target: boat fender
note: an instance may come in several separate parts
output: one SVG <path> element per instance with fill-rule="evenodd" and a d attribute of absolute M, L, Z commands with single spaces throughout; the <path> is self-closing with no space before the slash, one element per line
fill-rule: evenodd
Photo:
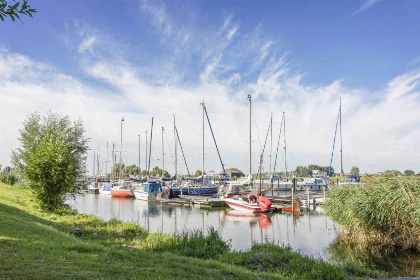
<path fill-rule="evenodd" d="M 272 204 L 272 202 L 263 196 L 260 195 L 258 198 L 258 203 L 260 207 L 263 211 L 270 209 L 270 208 Z"/>

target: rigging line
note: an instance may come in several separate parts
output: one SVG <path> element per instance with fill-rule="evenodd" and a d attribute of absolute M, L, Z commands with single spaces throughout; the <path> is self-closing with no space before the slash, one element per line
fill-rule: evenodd
<path fill-rule="evenodd" d="M 265 149 L 268 137 L 271 125 L 271 122 L 270 122 L 267 132 L 266 138 L 264 143 L 264 147 L 263 147 L 261 155 L 260 164 L 261 165 L 263 164 L 263 160 L 264 154 Z M 260 171 L 260 176 L 262 176 L 262 169 L 265 169 L 261 166 L 263 168 L 260 168 L 261 172 Z"/>
<path fill-rule="evenodd" d="M 171 158 L 173 163 L 175 163 L 174 160 L 174 159 L 171 148 L 169 144 L 169 142 L 166 135 L 166 131 L 164 129 L 164 133 L 165 139 L 169 149 Z"/>
<path fill-rule="evenodd" d="M 257 123 L 254 110 L 252 106 L 251 110 L 252 108 L 252 112 L 254 120 L 256 130 L 259 144 L 260 148 L 261 149 L 262 149 L 260 137 L 259 135 Z"/>
<path fill-rule="evenodd" d="M 175 125 L 175 129 L 178 140 L 181 150 L 184 160 L 187 170 L 189 177 L 190 175 L 189 169 L 188 167 L 185 156 L 182 146 L 179 136 L 178 131 L 176 126 Z"/>
<path fill-rule="evenodd" d="M 212 128 L 207 111 L 205 105 L 203 104 L 204 109 L 208 122 L 210 130 L 212 134 L 213 138 L 216 148 L 219 157 L 220 163 L 221 163 L 225 178 L 227 176 L 223 162 L 220 154 L 216 140 L 213 132 Z"/>
<path fill-rule="evenodd" d="M 330 177 L 331 169 L 332 162 L 334 153 L 335 144 L 337 132 L 338 123 L 340 115 L 340 111 L 339 109 L 339 113 L 338 113 L 336 125 L 334 137 L 333 146 L 331 157 L 330 164 L 328 172 L 328 177 Z"/>
<path fill-rule="evenodd" d="M 266 139 L 265 140 L 263 149 L 261 154 L 264 155 L 264 153 L 268 137 L 271 126 L 271 124 L 270 122 L 267 132 Z"/>
<path fill-rule="evenodd" d="M 278 154 L 279 147 L 281 136 L 281 135 L 283 124 L 284 115 L 283 114 L 282 119 L 280 129 L 279 137 L 277 146 L 275 160 L 273 174 L 275 173 L 276 165 Z"/>

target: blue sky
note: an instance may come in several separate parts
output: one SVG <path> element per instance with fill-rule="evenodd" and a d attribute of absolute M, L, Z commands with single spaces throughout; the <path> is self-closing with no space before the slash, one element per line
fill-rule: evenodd
<path fill-rule="evenodd" d="M 241 141 L 239 147 L 232 138 L 232 132 L 246 139 L 246 94 L 254 94 L 257 127 L 255 139 L 263 137 L 271 111 L 279 119 L 285 110 L 291 123 L 290 166 L 314 163 L 328 166 L 339 96 L 343 97 L 345 131 L 344 138 L 347 170 L 353 165 L 361 166 L 362 171 L 373 172 L 385 169 L 420 169 L 415 157 L 419 155 L 418 91 L 420 59 L 420 1 L 365 0 L 357 1 L 81 1 L 34 1 L 30 4 L 39 11 L 32 19 L 23 17 L 23 23 L 7 21 L 0 24 L 0 57 L 3 64 L 1 96 L 4 108 L 2 115 L 21 98 L 28 102 L 26 108 L 15 111 L 13 128 L 5 123 L 3 130 L 14 129 L 33 110 L 42 112 L 54 110 L 85 120 L 93 148 L 104 147 L 104 142 L 117 140 L 119 114 L 132 116 L 132 123 L 127 123 L 126 163 L 136 163 L 135 136 L 148 129 L 151 117 L 158 119 L 159 125 L 168 126 L 173 113 L 179 115 L 184 129 L 187 152 L 194 170 L 200 167 L 199 122 L 199 99 L 209 102 L 208 110 L 213 112 L 222 151 L 224 146 L 227 165 L 247 169 L 246 140 Z M 17 135 L 17 130 L 0 142 L 0 164 L 7 164 Z M 209 169 L 220 169 L 210 140 L 207 146 Z M 85 105 L 89 102 L 101 104 L 108 114 Z M 399 156 L 400 152 L 417 151 L 403 161 Z M 63 107 L 54 105 L 55 101 L 69 103 Z M 385 137 L 386 141 L 380 145 L 374 141 Z M 160 147 L 156 144 L 156 165 Z M 255 159 L 260 151 L 256 142 Z M 316 136 L 309 140 L 303 141 L 309 135 Z M 399 110 L 389 113 L 398 104 Z M 110 130 L 108 122 L 115 122 Z M 99 123 L 105 127 L 97 129 Z"/>
<path fill-rule="evenodd" d="M 420 5 L 419 1 L 378 1 L 368 9 L 355 14 L 366 1 L 169 1 L 162 4 L 173 22 L 186 30 L 200 29 L 209 30 L 221 24 L 226 17 L 231 17 L 232 21 L 240 25 L 242 34 L 251 34 L 260 26 L 260 36 L 273 41 L 272 50 L 281 53 L 286 53 L 295 70 L 304 73 L 303 81 L 307 83 L 327 84 L 338 78 L 346 85 L 379 90 L 389 79 L 411 67 L 410 63 L 418 57 L 419 36 L 420 22 L 419 17 Z M 136 1 L 33 1 L 33 5 L 39 11 L 33 20 L 23 18 L 24 24 L 5 22 L 0 29 L 1 43 L 12 50 L 55 65 L 73 75 L 78 75 L 78 69 L 63 38 L 76 19 L 97 28 L 121 42 L 132 60 L 139 64 L 144 63 L 153 63 L 155 57 L 170 56 L 172 46 L 167 45 L 151 26 L 151 16 L 141 11 L 140 4 Z M 194 66 L 198 64 L 193 55 L 186 60 Z"/>

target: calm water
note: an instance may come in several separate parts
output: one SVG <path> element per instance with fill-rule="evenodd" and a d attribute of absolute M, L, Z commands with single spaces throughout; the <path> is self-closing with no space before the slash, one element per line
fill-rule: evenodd
<path fill-rule="evenodd" d="M 73 200 L 68 200 L 69 204 L 80 213 L 95 215 L 105 220 L 116 218 L 121 220 L 134 222 L 152 232 L 174 233 L 186 230 L 201 229 L 206 231 L 211 226 L 218 230 L 225 240 L 231 240 L 232 249 L 241 250 L 246 250 L 250 248 L 253 242 L 273 241 L 280 244 L 290 244 L 294 250 L 298 250 L 302 253 L 328 259 L 327 247 L 337 238 L 337 229 L 334 222 L 318 209 L 312 210 L 308 214 L 305 208 L 300 215 L 294 217 L 290 215 L 282 214 L 260 214 L 254 215 L 227 208 L 211 210 L 193 207 L 176 206 L 125 198 L 118 198 L 107 195 L 84 194 Z"/>
<path fill-rule="evenodd" d="M 306 209 L 302 210 L 301 214 L 294 217 L 290 215 L 277 213 L 273 214 L 262 214 L 254 215 L 227 208 L 212 210 L 195 207 L 175 206 L 156 203 L 127 198 L 117 198 L 109 195 L 93 194 L 85 194 L 67 202 L 80 213 L 96 215 L 104 220 L 115 218 L 124 221 L 134 222 L 152 232 L 161 232 L 170 234 L 187 230 L 200 229 L 206 231 L 211 226 L 218 230 L 223 239 L 231 241 L 232 249 L 239 250 L 246 250 L 250 248 L 253 242 L 264 242 L 269 241 L 281 244 L 289 244 L 294 250 L 306 255 L 310 255 L 334 262 L 340 262 L 344 260 L 358 261 L 366 265 L 374 264 L 377 268 L 389 272 L 391 276 L 420 276 L 420 258 L 417 254 L 388 257 L 376 253 L 368 254 L 359 251 L 339 242 L 338 235 L 338 228 L 335 222 L 325 215 L 320 207 L 314 208 L 308 213 Z"/>

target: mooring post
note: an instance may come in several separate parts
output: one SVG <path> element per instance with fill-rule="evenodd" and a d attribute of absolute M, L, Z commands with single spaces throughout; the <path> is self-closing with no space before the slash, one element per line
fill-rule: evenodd
<path fill-rule="evenodd" d="M 308 213 L 310 210 L 310 197 L 309 188 L 307 188 L 307 207 Z"/>
<path fill-rule="evenodd" d="M 293 175 L 293 181 L 292 194 L 291 201 L 292 199 L 291 204 L 292 202 L 292 215 L 294 215 L 294 193 L 295 189 L 296 181 L 295 175 Z"/>

